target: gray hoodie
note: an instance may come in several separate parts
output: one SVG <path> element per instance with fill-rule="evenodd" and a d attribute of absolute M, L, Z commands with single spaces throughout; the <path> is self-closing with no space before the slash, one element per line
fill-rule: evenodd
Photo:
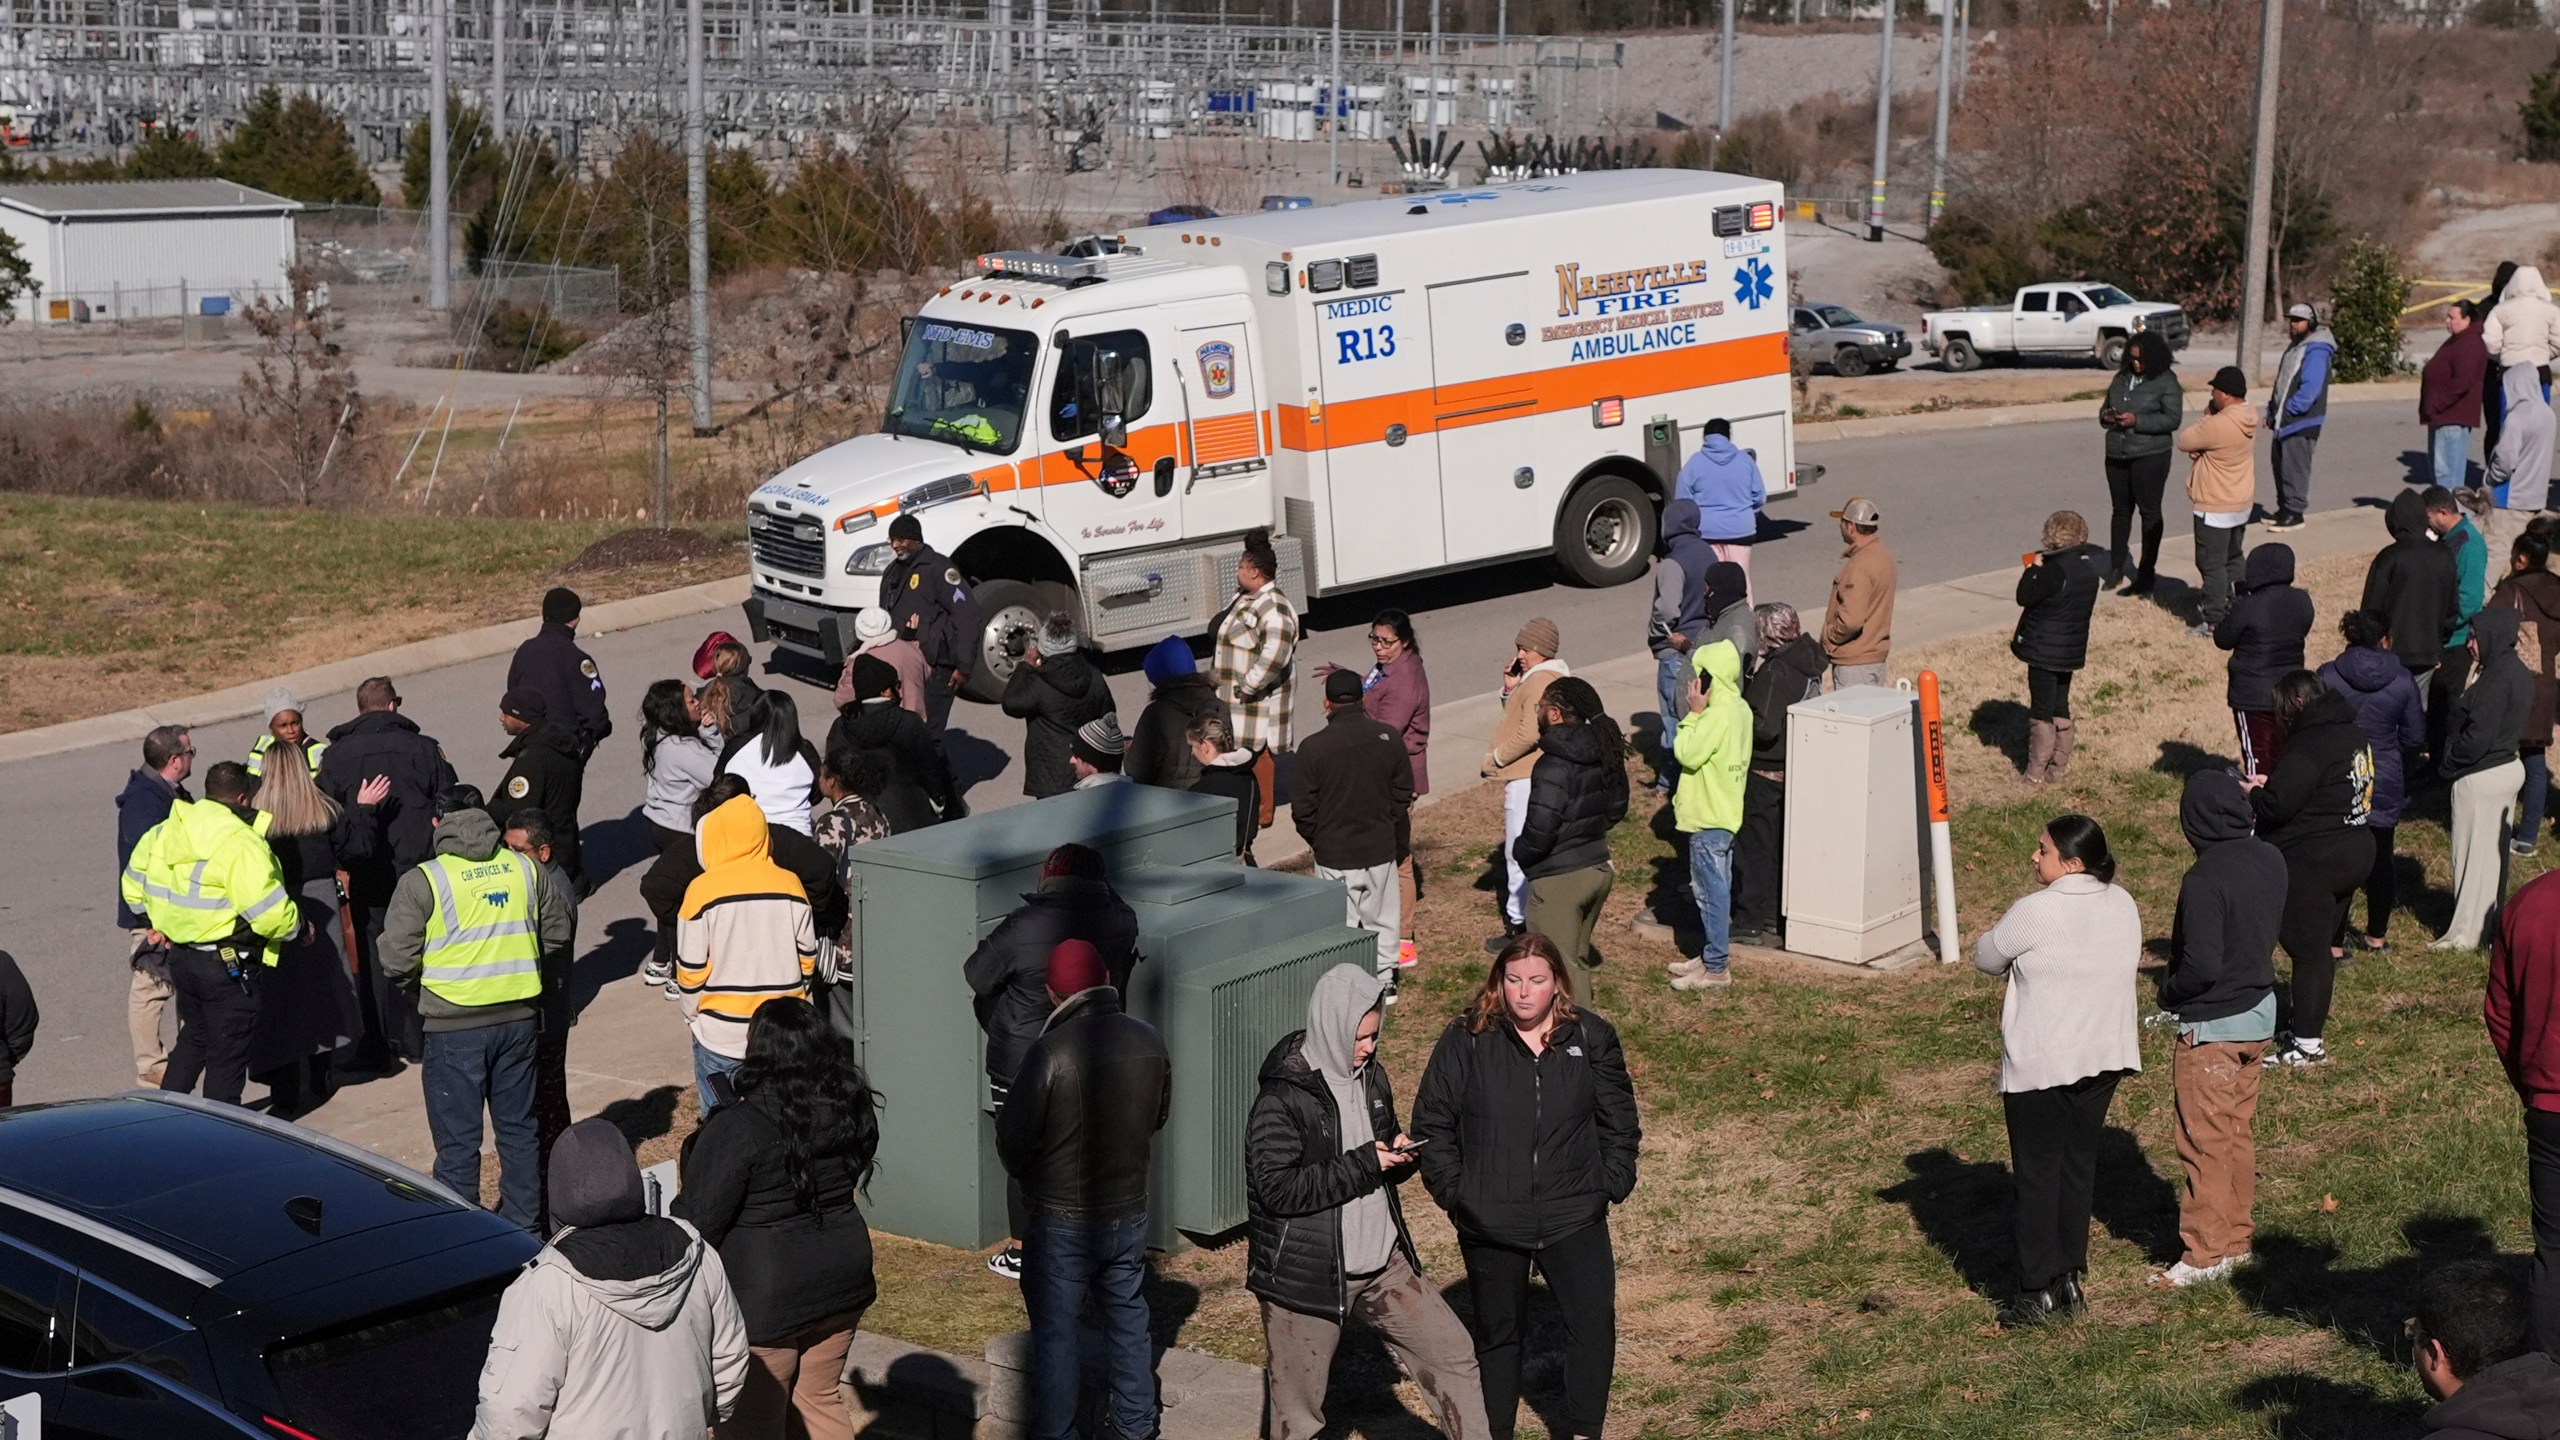
<path fill-rule="evenodd" d="M 595 1278 L 565 1251 L 593 1232 L 563 1231 L 505 1291 L 479 1384 L 479 1405 L 470 1440 L 704 1440 L 714 1422 L 730 1415 L 752 1359 L 744 1322 L 717 1253 L 682 1221 L 650 1220 L 606 1228 L 635 1232 L 606 1259 L 621 1260 L 660 1227 L 678 1228 L 682 1239 L 664 1265 L 587 1265 L 619 1278 Z"/>
<path fill-rule="evenodd" d="M 2551 405 L 2543 398 L 2537 374 L 2531 366 L 2520 365 L 2508 368 L 2503 374 L 2504 416 L 2497 443 L 2487 466 L 2489 485 L 2509 487 L 2501 508 L 2530 513 L 2544 509 L 2547 503 L 2555 449 L 2555 417 Z"/>
<path fill-rule="evenodd" d="M 1371 1127 L 1361 1065 L 1354 1065 L 1358 1029 L 1366 1016 L 1380 1008 L 1388 981 L 1371 969 L 1348 963 L 1332 968 L 1321 977 L 1310 1000 L 1302 1053 L 1324 1079 L 1339 1114 L 1342 1146 L 1346 1152 L 1393 1137 L 1375 1137 Z M 1385 1186 L 1378 1186 L 1342 1206 L 1341 1217 L 1344 1271 L 1353 1275 L 1370 1274 L 1385 1267 L 1392 1258 L 1398 1237 Z"/>

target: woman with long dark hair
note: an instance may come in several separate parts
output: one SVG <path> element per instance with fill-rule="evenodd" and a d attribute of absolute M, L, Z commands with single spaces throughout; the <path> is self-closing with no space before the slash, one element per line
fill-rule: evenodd
<path fill-rule="evenodd" d="M 1541 753 L 1532 770 L 1527 815 L 1512 856 L 1528 877 L 1527 927 L 1554 942 L 1566 962 L 1576 995 L 1590 998 L 1595 977 L 1590 958 L 1591 938 L 1616 877 L 1609 846 L 1610 831 L 1627 815 L 1630 799 L 1623 734 L 1605 712 L 1595 687 L 1579 677 L 1566 677 L 1549 686 L 1541 701 Z"/>
<path fill-rule="evenodd" d="M 2354 892 L 2370 876 L 2376 855 L 2370 826 L 2376 771 L 2373 749 L 2349 704 L 2328 689 L 2314 672 L 2303 668 L 2281 677 L 2274 687 L 2274 714 L 2283 749 L 2270 774 L 2248 778 L 2258 837 L 2278 847 L 2287 860 L 2288 884 L 2278 938 L 2292 965 L 2291 985 L 2279 993 L 2278 1034 L 2266 1064 L 2304 1066 L 2326 1063 L 2325 1030 L 2338 962 L 2332 948 Z"/>
<path fill-rule="evenodd" d="M 640 734 L 646 790 L 642 814 L 649 824 L 659 856 L 652 870 L 694 867 L 694 801 L 718 774 L 719 728 L 707 718 L 702 701 L 681 679 L 662 679 L 651 684 L 640 706 Z M 674 982 L 676 911 L 684 887 L 678 882 L 643 888 L 650 901 L 658 940 L 650 958 L 642 966 L 642 977 L 645 984 L 664 987 Z M 729 685 L 717 679 L 703 687 L 703 694 L 725 699 Z"/>
<path fill-rule="evenodd" d="M 719 773 L 737 775 L 746 782 L 769 821 L 808 836 L 811 829 L 811 812 L 816 796 L 819 761 L 813 746 L 802 737 L 796 703 L 787 692 L 776 689 L 757 689 L 736 720 L 718 759 Z"/>
<path fill-rule="evenodd" d="M 719 1427 L 723 1440 L 781 1440 L 793 1412 L 808 1440 L 850 1440 L 855 1432 L 839 1386 L 847 1351 L 862 1314 L 876 1298 L 871 1239 L 858 1201 L 871 1174 L 879 1138 L 875 1096 L 853 1058 L 852 1043 L 829 1027 L 810 1001 L 786 996 L 760 1006 L 751 1022 L 745 1059 L 730 1077 L 738 1098 L 713 1110 L 686 1144 L 674 1214 L 693 1225 L 717 1251 L 740 1306 L 755 1359 L 731 1417 Z"/>
<path fill-rule="evenodd" d="M 1615 1360 L 1615 1265 L 1607 1211 L 1627 1198 L 1636 1183 L 1641 1130 L 1637 1102 L 1615 1029 L 1573 999 L 1565 960 L 1547 937 L 1527 930 L 1505 945 L 1473 1000 L 1453 1019 L 1434 1049 L 1419 1088 L 1411 1128 L 1426 1186 L 1456 1228 L 1473 1300 L 1473 1334 L 1492 1436 L 1510 1440 L 1517 1420 L 1528 1279 L 1533 1268 L 1544 1277 L 1566 1328 L 1564 1435 L 1590 1440 L 1601 1435 Z"/>
<path fill-rule="evenodd" d="M 2065 813 L 2044 826 L 2030 864 L 2039 889 L 2016 902 L 1978 943 L 1974 962 L 1983 973 L 2005 977 L 2000 1083 L 2016 1193 L 2015 1242 L 2020 1286 L 1997 1315 L 2004 1328 L 2031 1325 L 2081 1312 L 2098 1145 L 2108 1108 L 2121 1077 L 2141 1071 L 2135 983 L 2144 945 L 2140 916 L 2130 895 L 2114 883 L 2115 864 L 2102 827 L 2087 816 Z"/>
<path fill-rule="evenodd" d="M 2162 505 L 2174 444 L 2183 414 L 2183 398 L 2167 343 L 2155 332 L 2145 330 L 2130 337 L 2122 367 L 2110 383 L 2098 417 L 2105 434 L 2104 464 L 2111 505 L 2108 587 L 2123 583 L 2127 594 L 2146 594 L 2153 590 L 2156 561 L 2164 524 Z M 2128 547 L 2136 512 L 2140 517 L 2141 550 L 2137 564 Z"/>

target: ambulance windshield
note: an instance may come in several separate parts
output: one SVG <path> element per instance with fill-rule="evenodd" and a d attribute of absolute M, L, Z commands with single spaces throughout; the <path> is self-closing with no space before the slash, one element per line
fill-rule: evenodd
<path fill-rule="evenodd" d="M 912 322 L 885 428 L 889 433 L 944 441 L 975 451 L 1010 453 L 1016 448 L 1036 358 L 1037 339 L 1022 332 L 919 319 Z"/>

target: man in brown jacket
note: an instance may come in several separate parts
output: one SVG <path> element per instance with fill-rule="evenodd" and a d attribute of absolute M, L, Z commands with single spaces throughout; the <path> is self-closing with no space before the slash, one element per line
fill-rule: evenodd
<path fill-rule="evenodd" d="M 1560 658 L 1560 631 L 1554 621 L 1541 615 L 1526 622 L 1515 638 L 1516 659 L 1503 676 L 1504 709 L 1479 775 L 1503 782 L 1505 831 L 1503 850 L 1507 872 L 1503 902 L 1505 932 L 1486 941 L 1487 953 L 1499 954 L 1510 938 L 1525 928 L 1528 879 L 1511 855 L 1526 820 L 1531 774 L 1540 751 L 1540 705 L 1549 685 L 1571 672 Z"/>
<path fill-rule="evenodd" d="M 1881 514 L 1875 503 L 1863 497 L 1854 497 L 1839 511 L 1832 512 L 1847 548 L 1832 586 L 1821 639 L 1832 666 L 1833 689 L 1885 683 L 1898 571 L 1897 560 L 1879 536 Z"/>
<path fill-rule="evenodd" d="M 2205 416 L 2179 433 L 2174 443 L 2194 461 L 2187 487 L 2194 514 L 2194 545 L 2202 591 L 2201 618 L 2191 633 L 2208 637 L 2230 609 L 2234 579 L 2240 574 L 2245 529 L 2253 512 L 2256 489 L 2254 437 L 2260 420 L 2256 409 L 2245 404 L 2246 377 L 2237 366 L 2224 366 L 2214 375 Z"/>

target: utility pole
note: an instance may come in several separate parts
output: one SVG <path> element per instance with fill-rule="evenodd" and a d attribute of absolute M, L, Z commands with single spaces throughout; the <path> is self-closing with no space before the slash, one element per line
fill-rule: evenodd
<path fill-rule="evenodd" d="M 492 58 L 490 88 L 490 133 L 503 157 L 506 132 L 508 33 L 509 17 L 507 0 L 492 0 Z"/>
<path fill-rule="evenodd" d="M 1438 85 L 1441 29 L 1441 0 L 1429 0 L 1429 17 L 1430 21 L 1428 74 L 1429 137 L 1432 161 L 1436 164 L 1439 154 L 1441 104 Z"/>
<path fill-rule="evenodd" d="M 686 0 L 686 82 L 687 246 L 690 311 L 693 433 L 699 438 L 715 433 L 712 399 L 712 356 L 710 334 L 710 288 L 708 242 L 708 199 L 704 81 L 705 46 L 703 0 Z"/>
<path fill-rule="evenodd" d="M 1884 234 L 1890 142 L 1892 53 L 1894 38 L 1894 0 L 1882 0 L 1882 43 L 1876 104 L 1876 119 L 1869 215 L 1869 242 L 1881 243 Z"/>
<path fill-rule="evenodd" d="M 1969 36 L 1970 0 L 1958 0 L 1959 15 L 1958 20 L 1957 65 L 1955 88 L 1955 102 L 1960 106 L 1963 101 L 1965 84 L 1969 71 L 1970 41 Z"/>
<path fill-rule="evenodd" d="M 1946 162 L 1949 139 L 1951 94 L 1953 77 L 1955 16 L 1959 0 L 1941 0 L 1941 47 L 1937 90 L 1932 177 L 1927 223 L 1932 230 L 1945 209 Z"/>
<path fill-rule="evenodd" d="M 2265 0 L 2256 101 L 2256 124 L 2251 166 L 2251 191 L 2247 218 L 2243 292 L 2235 362 L 2254 385 L 2263 343 L 2263 318 L 2267 305 L 2269 232 L 2273 193 L 2277 109 L 2280 85 L 2281 32 L 2284 0 Z"/>
<path fill-rule="evenodd" d="M 1731 130 L 1734 116 L 1733 90 L 1736 31 L 1735 0 L 1720 0 L 1721 27 L 1718 137 L 1720 143 Z"/>
<path fill-rule="evenodd" d="M 1328 171 L 1333 185 L 1339 187 L 1343 178 L 1339 160 L 1339 143 L 1344 107 L 1342 84 L 1342 0 L 1332 0 L 1330 37 L 1331 63 L 1326 105 L 1328 116 Z"/>
<path fill-rule="evenodd" d="M 450 309 L 450 227 L 448 153 L 448 85 L 450 0 L 434 0 L 431 16 L 430 137 L 429 197 L 430 263 L 429 309 L 441 315 Z"/>

